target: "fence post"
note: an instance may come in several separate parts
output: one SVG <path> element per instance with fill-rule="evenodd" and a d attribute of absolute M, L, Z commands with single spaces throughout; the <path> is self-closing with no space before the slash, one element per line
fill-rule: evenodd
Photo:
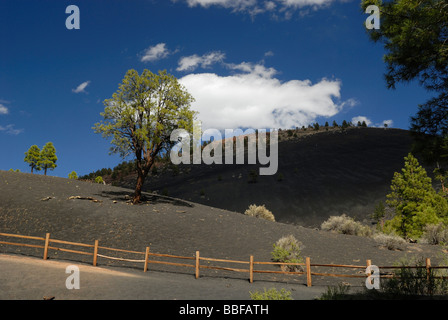
<path fill-rule="evenodd" d="M 200 256 L 199 251 L 196 251 L 196 255 L 195 272 L 195 278 L 198 279 L 199 277 L 199 270 Z"/>
<path fill-rule="evenodd" d="M 147 270 L 148 262 L 150 247 L 146 247 L 145 257 L 144 272 L 148 271 Z"/>
<path fill-rule="evenodd" d="M 44 252 L 43 259 L 45 260 L 47 259 L 49 243 L 50 237 L 50 233 L 46 233 L 45 244 L 44 248 Z"/>
<path fill-rule="evenodd" d="M 98 247 L 98 240 L 95 240 L 94 250 L 93 259 L 93 266 L 96 266 L 97 265 L 97 261 Z"/>
<path fill-rule="evenodd" d="M 426 258 L 426 263 L 427 277 L 427 281 L 431 280 L 430 279 L 430 275 L 431 271 L 430 272 L 431 265 L 430 258 Z"/>
<path fill-rule="evenodd" d="M 253 284 L 253 270 L 254 262 L 254 258 L 251 254 L 250 259 L 249 266 L 250 280 L 249 278 L 251 284 L 252 282 Z"/>
<path fill-rule="evenodd" d="M 311 272 L 311 268 L 310 259 L 309 257 L 306 257 L 306 265 L 307 281 L 307 286 L 310 287 L 312 286 Z"/>

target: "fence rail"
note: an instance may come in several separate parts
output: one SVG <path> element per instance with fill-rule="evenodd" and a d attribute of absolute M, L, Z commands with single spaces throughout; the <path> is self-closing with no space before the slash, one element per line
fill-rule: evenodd
<path fill-rule="evenodd" d="M 147 273 L 149 264 L 159 264 L 184 267 L 195 268 L 195 278 L 200 278 L 200 269 L 208 269 L 247 273 L 251 284 L 254 280 L 254 274 L 258 273 L 263 274 L 306 275 L 306 280 L 308 288 L 312 286 L 312 276 L 359 278 L 366 278 L 368 274 L 342 274 L 313 272 L 312 268 L 320 267 L 358 269 L 365 269 L 371 265 L 371 260 L 366 260 L 366 265 L 323 264 L 311 263 L 310 257 L 306 257 L 305 263 L 273 262 L 254 261 L 254 255 L 249 255 L 249 261 L 210 258 L 200 256 L 200 252 L 196 251 L 194 257 L 190 257 L 168 254 L 154 253 L 150 252 L 150 247 L 146 247 L 145 252 L 99 246 L 99 241 L 95 240 L 94 244 L 87 244 L 55 239 L 50 238 L 50 233 L 46 233 L 45 237 L 29 236 L 4 233 L 0 233 L 0 236 L 33 240 L 44 241 L 44 245 L 39 245 L 6 241 L 0 241 L 0 244 L 44 249 L 43 255 L 43 259 L 47 261 L 48 255 L 48 250 L 52 250 L 92 256 L 92 262 L 93 266 L 97 266 L 97 261 L 98 257 L 106 259 L 140 263 L 144 263 L 143 271 Z M 378 266 L 379 269 L 416 268 L 426 268 L 428 277 L 430 273 L 431 269 L 448 269 L 448 266 L 431 266 L 430 258 L 426 258 L 426 266 Z M 259 265 L 298 266 L 304 267 L 305 271 L 264 270 L 254 269 Z M 114 257 L 98 253 L 99 249 L 104 250 L 142 255 L 144 259 L 130 259 L 118 257 Z M 239 268 L 210 265 L 201 264 L 201 261 L 210 263 L 211 262 L 242 264 L 247 265 L 247 268 Z M 50 243 L 70 245 L 93 249 L 92 251 L 82 251 L 51 246 Z M 151 259 L 150 257 L 168 258 L 195 261 L 191 264 L 185 263 L 163 261 Z M 381 274 L 378 276 L 386 278 L 392 276 L 387 274 Z M 440 278 L 447 279 L 448 277 L 435 277 Z"/>

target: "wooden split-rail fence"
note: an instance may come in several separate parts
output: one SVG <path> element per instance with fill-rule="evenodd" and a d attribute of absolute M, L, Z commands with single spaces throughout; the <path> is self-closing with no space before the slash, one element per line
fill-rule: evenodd
<path fill-rule="evenodd" d="M 43 249 L 43 259 L 47 260 L 49 250 L 54 250 L 71 253 L 92 256 L 92 262 L 93 266 L 97 266 L 98 257 L 113 260 L 132 262 L 143 263 L 143 271 L 147 273 L 149 264 L 161 264 L 175 266 L 194 268 L 196 280 L 200 277 L 200 269 L 209 269 L 222 270 L 236 272 L 248 273 L 250 283 L 254 282 L 254 273 L 297 275 L 306 275 L 306 282 L 308 287 L 312 287 L 312 276 L 333 277 L 364 278 L 368 276 L 365 272 L 366 268 L 372 264 L 372 260 L 367 260 L 365 265 L 322 264 L 311 263 L 310 257 L 306 257 L 305 263 L 275 262 L 269 262 L 255 261 L 254 256 L 250 255 L 248 261 L 210 258 L 200 256 L 200 252 L 196 251 L 194 256 L 189 257 L 167 254 L 154 253 L 150 251 L 150 247 L 146 247 L 145 252 L 120 249 L 100 246 L 98 240 L 94 240 L 94 244 L 87 244 L 54 239 L 50 237 L 50 233 L 46 233 L 45 237 L 29 236 L 14 234 L 0 233 L 0 236 L 4 237 L 43 241 L 44 245 L 25 243 L 21 243 L 6 241 L 0 241 L 0 244 L 26 247 L 39 248 Z M 313 267 L 345 268 L 352 269 L 362 269 L 356 274 L 341 274 L 313 272 Z M 426 258 L 426 266 L 378 266 L 379 269 L 416 268 L 426 268 L 428 277 L 432 269 L 448 269 L 448 266 L 431 266 L 430 258 Z M 264 265 L 293 266 L 301 266 L 305 271 L 296 271 L 262 270 L 254 266 L 263 266 Z M 104 255 L 99 253 L 99 250 L 103 251 L 112 251 L 142 255 L 144 259 L 129 259 Z M 248 265 L 246 269 L 209 265 L 210 262 L 241 264 Z M 82 251 L 52 246 L 52 244 L 62 244 L 74 246 L 78 246 L 91 249 L 89 251 Z M 152 257 L 162 257 L 183 260 L 190 260 L 192 263 L 186 263 L 163 261 L 153 259 Z M 391 275 L 384 274 L 380 277 L 390 277 Z M 201 264 L 201 261 L 206 261 L 208 264 Z"/>

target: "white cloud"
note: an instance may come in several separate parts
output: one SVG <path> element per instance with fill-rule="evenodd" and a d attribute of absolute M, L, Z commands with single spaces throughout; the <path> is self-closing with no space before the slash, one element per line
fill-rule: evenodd
<path fill-rule="evenodd" d="M 8 108 L 2 104 L 0 102 L 0 115 L 8 114 L 9 112 Z"/>
<path fill-rule="evenodd" d="M 11 135 L 17 135 L 23 132 L 23 129 L 15 129 L 13 124 L 8 124 L 10 125 L 6 125 L 5 127 L 0 125 L 0 132 L 4 132 Z"/>
<path fill-rule="evenodd" d="M 300 7 L 311 6 L 324 6 L 329 4 L 335 0 L 279 0 L 285 7 L 302 8 Z"/>
<path fill-rule="evenodd" d="M 160 43 L 156 45 L 148 47 L 144 52 L 140 59 L 142 63 L 143 62 L 150 62 L 158 60 L 165 58 L 169 55 L 169 51 L 166 47 L 166 43 Z"/>
<path fill-rule="evenodd" d="M 240 10 L 256 6 L 257 4 L 257 0 L 187 0 L 188 6 L 193 7 L 199 5 L 203 7 L 208 7 L 212 5 L 218 5 L 222 6 L 226 8 L 231 8 L 235 9 Z"/>
<path fill-rule="evenodd" d="M 368 126 L 370 126 L 372 123 L 372 121 L 366 117 L 364 116 L 356 116 L 358 117 L 353 117 L 351 121 L 353 125 L 357 126 L 358 121 L 362 123 L 364 120 L 366 124 Z"/>
<path fill-rule="evenodd" d="M 392 127 L 393 125 L 393 120 L 383 120 L 382 124 L 383 128 L 386 124 L 387 126 L 388 127 Z"/>
<path fill-rule="evenodd" d="M 77 93 L 85 93 L 86 91 L 85 92 L 86 87 L 90 84 L 90 81 L 86 81 L 82 83 L 75 89 L 72 89 L 72 92 Z"/>
<path fill-rule="evenodd" d="M 209 67 L 211 65 L 218 62 L 222 62 L 225 57 L 225 54 L 219 51 L 215 51 L 210 53 L 199 56 L 195 54 L 190 56 L 182 57 L 179 61 L 177 71 L 191 71 L 195 69 L 199 66 L 203 68 Z"/>
<path fill-rule="evenodd" d="M 331 117 L 338 113 L 345 105 L 352 105 L 357 102 L 351 99 L 342 102 L 338 102 L 340 98 L 341 82 L 337 80 L 330 80 L 324 79 L 314 84 L 309 80 L 291 80 L 284 83 L 275 77 L 277 70 L 258 64 L 242 63 L 236 65 L 230 64 L 226 65 L 236 73 L 229 76 L 222 76 L 212 73 L 198 73 L 186 75 L 179 80 L 195 98 L 192 108 L 199 112 L 198 119 L 202 121 L 204 130 L 208 128 L 223 129 L 250 128 L 288 128 L 305 125 L 314 122 L 317 117 Z"/>
<path fill-rule="evenodd" d="M 185 0 L 190 7 L 201 6 L 205 8 L 212 6 L 219 6 L 230 9 L 235 12 L 248 12 L 253 16 L 262 13 L 267 12 L 284 13 L 286 18 L 290 18 L 291 14 L 291 10 L 294 10 L 307 7 L 317 8 L 327 6 L 336 0 Z M 172 0 L 174 3 L 180 0 Z"/>

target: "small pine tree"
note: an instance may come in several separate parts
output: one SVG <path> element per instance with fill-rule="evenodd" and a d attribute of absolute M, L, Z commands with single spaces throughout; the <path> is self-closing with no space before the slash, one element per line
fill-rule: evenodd
<path fill-rule="evenodd" d="M 76 172 L 74 171 L 72 171 L 68 176 L 69 179 L 77 180 L 78 178 L 78 176 Z"/>
<path fill-rule="evenodd" d="M 334 120 L 332 124 L 332 125 L 334 128 L 338 127 L 338 125 L 336 121 Z"/>
<path fill-rule="evenodd" d="M 44 173 L 46 176 L 47 172 L 47 169 L 53 170 L 57 167 L 56 162 L 57 161 L 56 150 L 52 142 L 47 142 L 43 148 L 40 154 L 40 158 L 38 162 L 38 166 L 44 169 Z"/>
<path fill-rule="evenodd" d="M 33 170 L 39 171 L 41 169 L 38 163 L 39 163 L 40 157 L 40 150 L 38 146 L 36 145 L 32 145 L 26 153 L 25 151 L 25 157 L 24 161 L 28 163 L 31 168 L 31 173 L 34 173 Z"/>
<path fill-rule="evenodd" d="M 421 236 L 424 230 L 425 225 L 430 224 L 436 224 L 446 219 L 448 208 L 448 203 L 446 199 L 436 192 L 432 186 L 432 182 L 431 178 L 427 176 L 426 170 L 421 166 L 416 158 L 410 153 L 405 158 L 405 164 L 401 173 L 395 172 L 391 186 L 391 193 L 387 195 L 387 204 L 395 209 L 395 215 L 391 220 L 386 222 L 385 228 L 394 230 L 400 235 L 406 238 L 417 238 Z"/>
<path fill-rule="evenodd" d="M 256 183 L 258 179 L 258 174 L 256 170 L 255 169 L 251 169 L 253 170 L 250 170 L 248 178 L 248 183 Z"/>

